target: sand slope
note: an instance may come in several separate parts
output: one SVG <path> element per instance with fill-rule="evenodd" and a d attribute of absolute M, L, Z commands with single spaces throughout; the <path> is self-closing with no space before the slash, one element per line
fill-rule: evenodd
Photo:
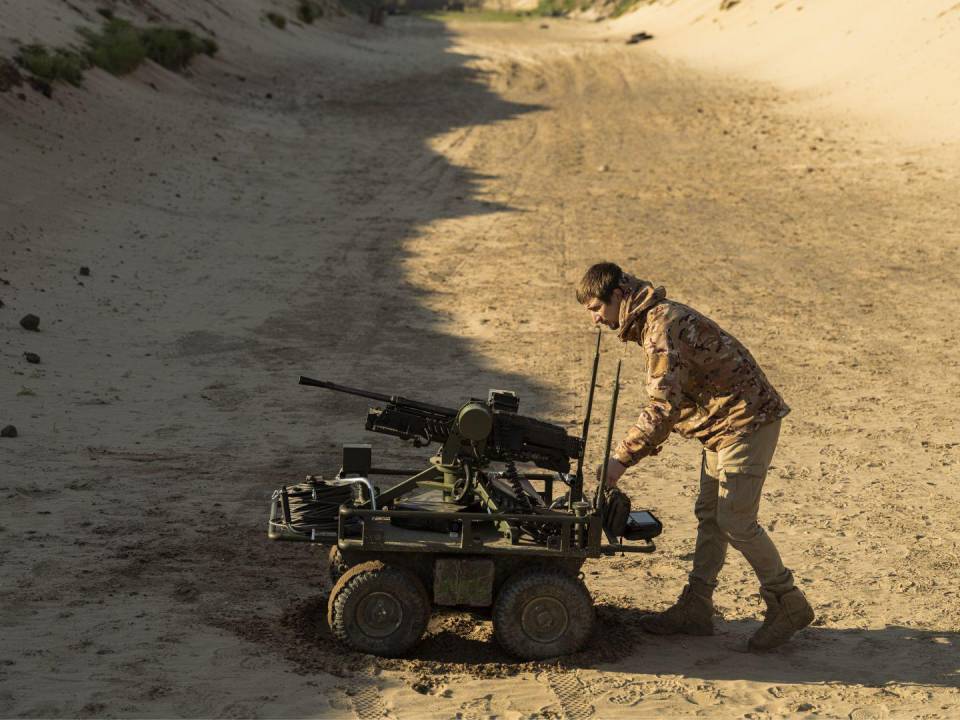
<path fill-rule="evenodd" d="M 657 50 L 706 68 L 773 82 L 834 116 L 834 122 L 843 122 L 843 116 L 851 113 L 871 125 L 873 133 L 893 134 L 906 142 L 931 143 L 954 142 L 960 139 L 960 52 L 956 51 L 960 30 L 960 6 L 954 0 L 882 1 L 866 3 L 854 1 L 812 2 L 801 0 L 743 0 L 724 11 L 716 0 L 688 0 L 648 4 L 609 25 L 618 32 L 631 33 L 644 29 L 656 36 Z"/>

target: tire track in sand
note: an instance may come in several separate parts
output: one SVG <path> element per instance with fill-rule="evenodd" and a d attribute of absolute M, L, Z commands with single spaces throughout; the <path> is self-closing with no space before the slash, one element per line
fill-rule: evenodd
<path fill-rule="evenodd" d="M 578 677 L 572 673 L 547 672 L 545 679 L 552 692 L 558 699 L 564 720 L 588 720 L 595 715 L 595 709 L 585 698 L 585 687 Z"/>
<path fill-rule="evenodd" d="M 378 687 L 372 683 L 363 683 L 358 686 L 344 690 L 348 697 L 355 716 L 360 720 L 379 720 L 390 716 L 384 704 Z"/>

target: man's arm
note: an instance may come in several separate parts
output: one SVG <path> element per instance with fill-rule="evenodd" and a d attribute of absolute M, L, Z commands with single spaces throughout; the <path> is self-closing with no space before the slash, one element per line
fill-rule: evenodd
<path fill-rule="evenodd" d="M 659 314 L 648 319 L 650 326 L 643 345 L 647 358 L 646 390 L 650 400 L 642 410 L 635 424 L 630 427 L 622 441 L 613 450 L 612 457 L 625 468 L 631 466 L 644 457 L 658 452 L 660 445 L 665 442 L 681 414 L 683 367 L 678 351 L 679 340 L 671 323 Z"/>

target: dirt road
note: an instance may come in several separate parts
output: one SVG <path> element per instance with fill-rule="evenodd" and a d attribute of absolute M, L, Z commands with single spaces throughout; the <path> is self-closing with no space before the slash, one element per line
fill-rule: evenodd
<path fill-rule="evenodd" d="M 332 33 L 287 53 L 206 62 L 188 83 L 150 69 L 124 82 L 96 75 L 86 91 L 63 91 L 56 101 L 2 99 L 2 230 L 3 416 L 21 435 L 2 442 L 0 715 L 9 716 L 291 716 L 472 718 L 822 715 L 951 717 L 960 712 L 958 669 L 958 376 L 958 169 L 954 149 L 907 148 L 811 114 L 772 88 L 701 75 L 657 55 L 655 45 L 626 46 L 595 27 L 570 23 L 454 24 L 400 18 L 386 29 Z M 638 632 L 638 614 L 667 604 L 681 588 L 693 545 L 698 447 L 677 440 L 625 477 L 626 490 L 661 516 L 667 528 L 656 556 L 590 562 L 585 575 L 599 606 L 600 627 L 589 651 L 554 663 L 515 664 L 492 643 L 488 619 L 452 614 L 438 616 L 413 659 L 386 662 L 343 652 L 323 625 L 323 549 L 266 542 L 265 513 L 272 488 L 311 472 L 336 470 L 339 443 L 361 440 L 364 402 L 298 389 L 299 372 L 448 404 L 493 386 L 518 390 L 523 410 L 575 426 L 581 418 L 593 335 L 570 289 L 586 265 L 611 258 L 707 313 L 747 343 L 791 406 L 760 514 L 818 610 L 819 621 L 782 652 L 760 658 L 737 651 L 762 610 L 748 566 L 732 555 L 719 592 L 723 632 L 713 638 L 656 638 Z M 609 336 L 602 371 L 626 357 L 619 428 L 625 428 L 642 403 L 641 359 Z M 386 462 L 417 457 L 383 437 L 374 450 Z M 40 334 L 16 327 L 27 311 L 41 316 Z M 40 353 L 41 365 L 24 365 L 24 351 Z"/>

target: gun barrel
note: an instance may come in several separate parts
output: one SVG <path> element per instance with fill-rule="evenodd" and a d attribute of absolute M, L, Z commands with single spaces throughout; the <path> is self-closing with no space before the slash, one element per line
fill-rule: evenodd
<path fill-rule="evenodd" d="M 341 385 L 304 376 L 299 376 L 299 384 L 309 386 L 322 388 L 332 390 L 338 392 L 364 397 L 382 402 L 391 402 L 391 397 L 386 395 L 364 390 Z"/>
<path fill-rule="evenodd" d="M 299 384 L 331 390 L 338 392 L 355 395 L 404 408 L 431 414 L 453 417 L 457 411 L 453 409 L 427 403 L 406 399 L 400 396 L 393 396 L 350 387 L 326 381 L 318 380 L 304 376 L 299 376 Z"/>

